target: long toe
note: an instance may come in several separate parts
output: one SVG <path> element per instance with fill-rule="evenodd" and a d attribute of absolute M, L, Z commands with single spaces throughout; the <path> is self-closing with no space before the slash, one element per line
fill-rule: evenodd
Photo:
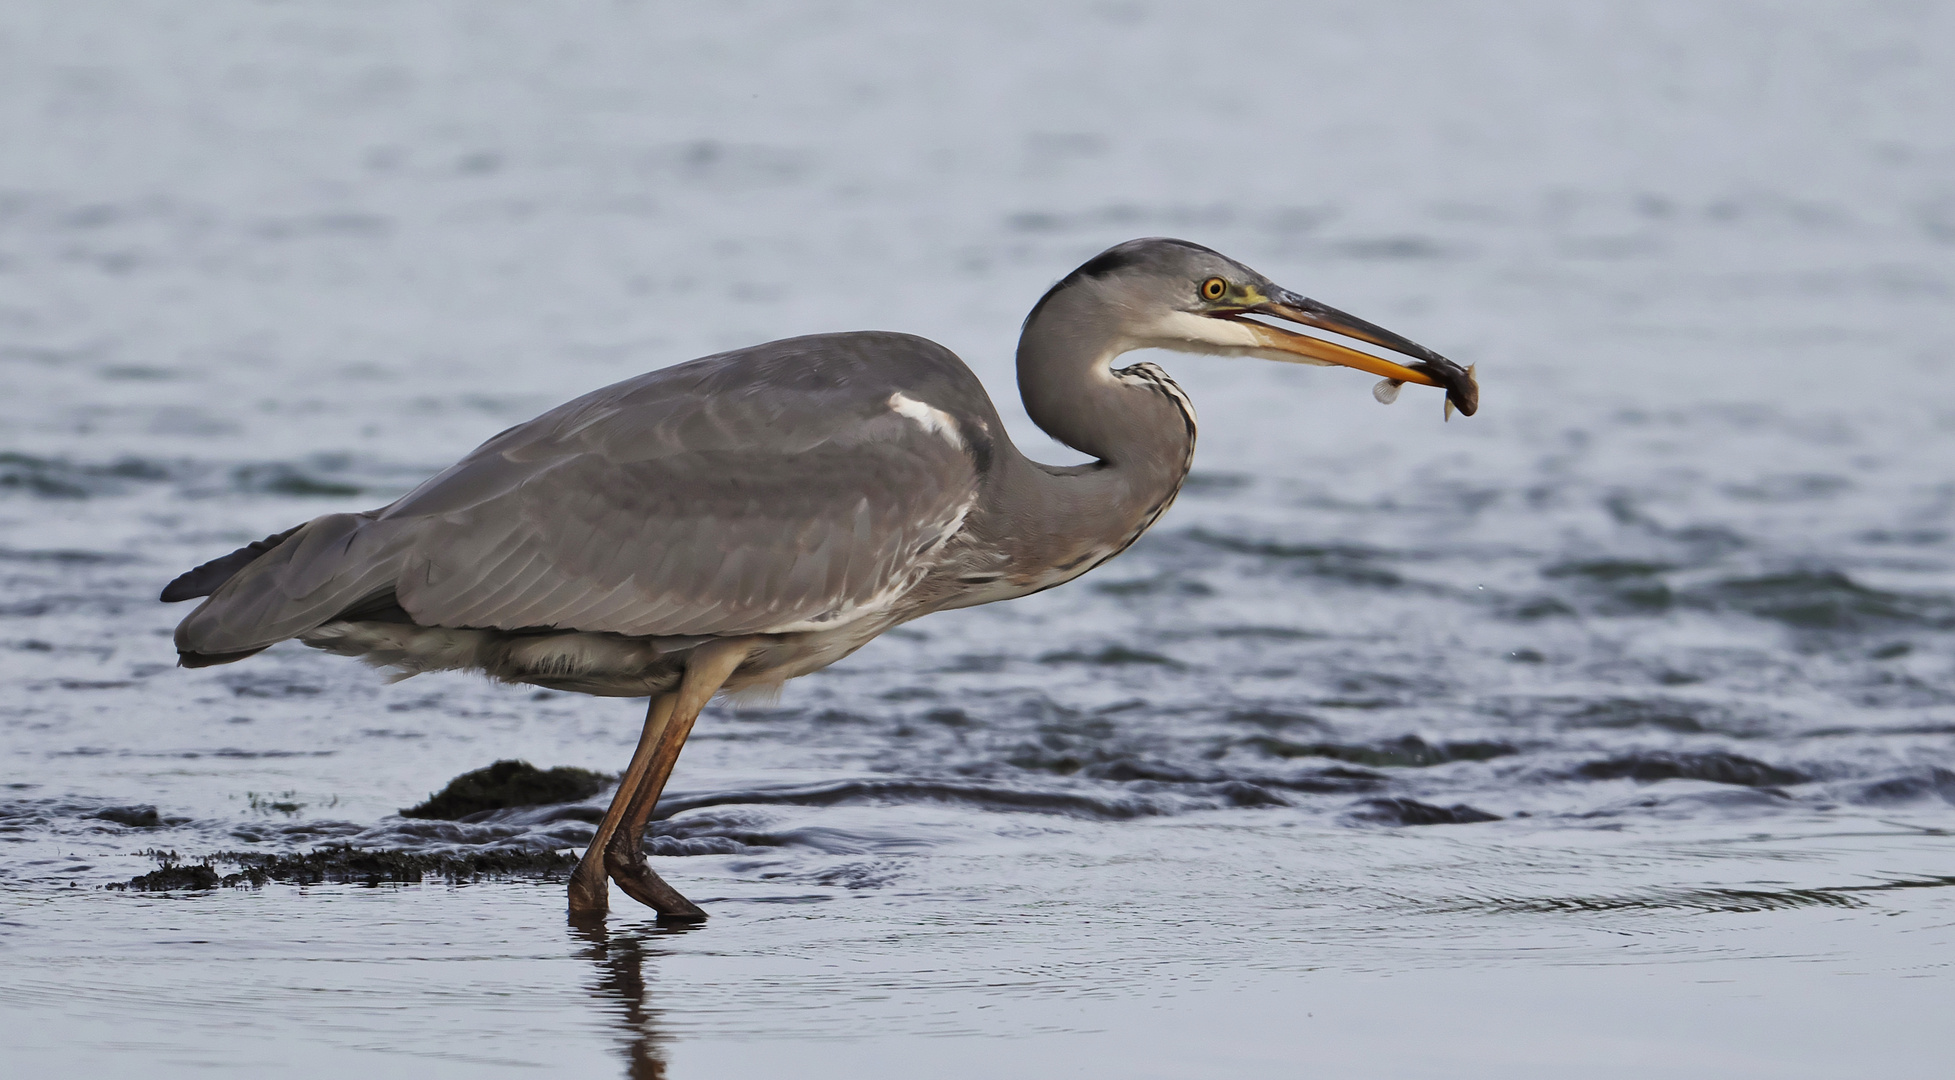
<path fill-rule="evenodd" d="M 707 913 L 684 897 L 647 867 L 639 867 L 635 874 L 613 873 L 613 878 L 622 890 L 638 901 L 657 910 L 662 919 L 686 921 L 704 921 L 707 917 Z"/>
<path fill-rule="evenodd" d="M 705 911 L 694 904 L 665 882 L 646 864 L 642 850 L 633 850 L 633 846 L 622 832 L 615 836 L 605 853 L 605 867 L 608 874 L 628 896 L 658 911 L 662 918 L 690 921 L 704 920 L 707 916 Z"/>

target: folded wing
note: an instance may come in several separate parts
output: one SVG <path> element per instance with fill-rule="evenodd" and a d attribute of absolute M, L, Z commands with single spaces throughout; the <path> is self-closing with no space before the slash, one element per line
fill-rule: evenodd
<path fill-rule="evenodd" d="M 178 649 L 195 654 L 246 653 L 353 611 L 391 601 L 420 625 L 506 629 L 559 628 L 650 636 L 790 632 L 838 626 L 885 609 L 929 572 L 975 502 L 981 481 L 982 391 L 956 358 L 932 343 L 899 335 L 861 334 L 785 341 L 655 372 L 587 395 L 502 434 L 386 509 L 318 518 L 234 575 L 178 628 Z"/>

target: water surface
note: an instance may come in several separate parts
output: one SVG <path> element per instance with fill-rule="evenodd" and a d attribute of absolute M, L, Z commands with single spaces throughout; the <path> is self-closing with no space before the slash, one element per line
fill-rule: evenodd
<path fill-rule="evenodd" d="M 9 1053 L 40 1068 L 327 1075 L 1109 1075 L 1824 1076 L 1916 1068 L 1946 1058 L 1955 831 L 1955 150 L 1946 5 L 1778 9 L 1739 4 L 1289 6 L 1218 34 L 1206 14 L 1140 3 L 966 10 L 752 4 L 711 17 L 652 4 L 532 9 L 431 4 L 171 9 L 24 4 L 0 21 L 0 660 L 0 998 Z M 1035 456 L 1072 461 L 1015 414 L 1008 357 L 1019 318 L 1048 283 L 1111 242 L 1154 233 L 1207 242 L 1289 285 L 1481 367 L 1484 411 L 1450 423 L 1416 386 L 1386 409 L 1355 373 L 1167 356 L 1203 419 L 1196 470 L 1179 504 L 1130 553 L 1063 590 L 912 623 L 765 706 L 711 711 L 685 753 L 652 845 L 665 875 L 714 914 L 701 930 L 663 929 L 624 902 L 602 932 L 565 925 L 560 883 L 526 880 L 112 891 L 160 862 L 349 845 L 441 855 L 577 851 L 605 798 L 451 824 L 397 816 L 459 773 L 505 758 L 616 771 L 629 756 L 642 706 L 429 675 L 393 685 L 356 664 L 289 645 L 228 668 L 175 670 L 159 587 L 183 568 L 317 514 L 380 505 L 496 431 L 586 389 L 694 355 L 799 332 L 878 327 L 932 335 L 972 361 Z"/>

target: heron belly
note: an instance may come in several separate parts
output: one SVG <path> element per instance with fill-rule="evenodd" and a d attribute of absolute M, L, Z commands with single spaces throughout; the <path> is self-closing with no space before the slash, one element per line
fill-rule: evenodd
<path fill-rule="evenodd" d="M 640 637 L 590 632 L 512 633 L 490 629 L 427 627 L 410 623 L 342 620 L 328 623 L 300 635 L 302 644 L 358 659 L 372 666 L 392 670 L 395 682 L 429 671 L 470 671 L 502 681 L 599 696 L 640 697 L 668 692 L 677 686 L 691 650 L 712 637 Z M 903 618 L 889 614 L 818 632 L 762 635 L 758 647 L 726 683 L 728 692 L 776 687 L 787 679 L 811 673 L 847 656 Z"/>

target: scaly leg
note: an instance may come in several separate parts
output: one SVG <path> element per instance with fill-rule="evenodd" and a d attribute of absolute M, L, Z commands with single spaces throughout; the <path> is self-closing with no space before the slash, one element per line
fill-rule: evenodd
<path fill-rule="evenodd" d="M 661 737 L 669 722 L 677 699 L 676 692 L 652 697 L 639 742 L 607 811 L 571 878 L 569 886 L 569 910 L 573 917 L 598 917 L 607 913 L 609 882 L 604 863 L 604 852 L 630 804 L 632 796 L 648 771 Z"/>
<path fill-rule="evenodd" d="M 699 713 L 754 648 L 754 640 L 729 638 L 701 644 L 692 652 L 671 713 L 646 772 L 605 849 L 605 866 L 610 876 L 630 896 L 657 910 L 663 917 L 702 921 L 706 913 L 665 883 L 647 865 L 643 849 L 644 832 L 681 749 Z"/>

